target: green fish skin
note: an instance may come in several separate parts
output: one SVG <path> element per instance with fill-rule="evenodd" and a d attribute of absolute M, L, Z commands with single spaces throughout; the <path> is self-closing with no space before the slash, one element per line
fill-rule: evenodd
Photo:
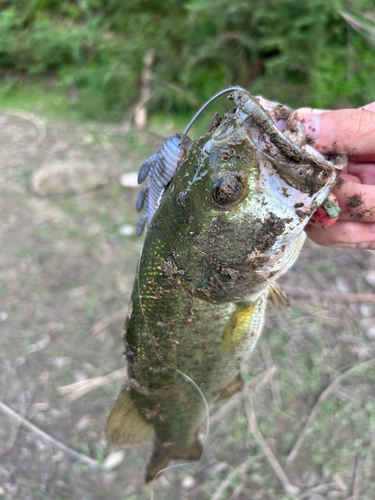
<path fill-rule="evenodd" d="M 236 107 L 222 118 L 213 130 L 187 147 L 186 160 L 179 168 L 166 191 L 147 231 L 139 263 L 124 333 L 129 379 L 108 419 L 107 432 L 109 439 L 116 444 L 131 446 L 145 439 L 154 432 L 154 451 L 147 469 L 146 481 L 150 480 L 173 459 L 200 459 L 202 447 L 197 437 L 199 429 L 206 417 L 206 408 L 198 386 L 209 405 L 242 389 L 239 371 L 254 347 L 262 329 L 268 295 L 275 280 L 291 266 L 297 258 L 305 239 L 304 228 L 312 214 L 328 195 L 336 180 L 337 166 L 308 146 L 306 150 L 293 143 L 275 127 L 269 114 L 246 91 L 235 91 L 232 96 Z M 186 379 L 183 374 L 187 375 L 195 384 Z"/>

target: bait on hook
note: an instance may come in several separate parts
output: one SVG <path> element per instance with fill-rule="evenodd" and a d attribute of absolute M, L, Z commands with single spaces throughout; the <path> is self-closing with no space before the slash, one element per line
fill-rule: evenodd
<path fill-rule="evenodd" d="M 217 93 L 202 106 L 194 116 L 189 123 L 182 134 L 177 134 L 168 139 L 163 145 L 158 152 L 151 156 L 145 161 L 140 170 L 138 176 L 138 184 L 142 184 L 147 179 L 147 184 L 141 191 L 138 196 L 136 204 L 136 208 L 139 213 L 145 205 L 145 213 L 140 220 L 137 226 L 137 236 L 141 235 L 146 225 L 150 224 L 154 214 L 158 207 L 164 191 L 171 181 L 180 165 L 185 161 L 186 157 L 185 152 L 191 140 L 187 135 L 188 131 L 205 108 L 216 99 L 222 95 L 236 90 L 240 90 L 242 87 L 231 87 Z"/>

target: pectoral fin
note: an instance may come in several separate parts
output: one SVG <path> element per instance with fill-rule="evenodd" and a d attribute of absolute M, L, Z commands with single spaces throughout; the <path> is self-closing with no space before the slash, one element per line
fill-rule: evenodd
<path fill-rule="evenodd" d="M 115 445 L 129 447 L 140 443 L 150 438 L 152 433 L 153 427 L 151 423 L 147 422 L 132 400 L 128 389 L 123 389 L 118 398 L 115 405 L 108 418 L 106 428 L 106 433 L 108 441 Z"/>
<path fill-rule="evenodd" d="M 241 344 L 247 337 L 255 337 L 258 333 L 258 320 L 259 314 L 257 302 L 242 302 L 237 304 L 236 308 L 229 319 L 228 323 L 223 333 L 220 346 L 221 350 L 227 354 L 231 354 L 235 348 Z M 261 321 L 263 324 L 263 317 Z"/>
<path fill-rule="evenodd" d="M 286 295 L 285 295 L 281 289 L 276 283 L 271 283 L 269 291 L 267 309 L 267 313 L 270 315 L 281 316 L 286 319 L 290 317 L 291 313 L 290 307 L 290 301 Z"/>

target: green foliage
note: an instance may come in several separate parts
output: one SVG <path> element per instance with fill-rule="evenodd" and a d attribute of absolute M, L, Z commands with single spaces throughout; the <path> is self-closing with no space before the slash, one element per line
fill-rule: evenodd
<path fill-rule="evenodd" d="M 87 0 L 83 1 L 67 0 L 2 0 L 0 5 L 0 67 L 4 75 L 52 77 L 75 98 L 77 108 L 91 118 L 123 119 L 125 111 L 139 96 L 139 83 L 145 52 L 155 50 L 155 58 L 152 69 L 154 94 L 149 104 L 151 110 L 190 112 L 219 89 L 234 84 L 242 85 L 251 91 L 294 106 L 308 105 L 317 106 L 359 105 L 374 98 L 370 77 L 375 71 L 374 48 L 348 26 L 339 13 L 343 6 L 341 0 L 307 0 L 151 0 Z M 368 10 L 374 9 L 374 0 L 352 0 L 344 6 Z"/>

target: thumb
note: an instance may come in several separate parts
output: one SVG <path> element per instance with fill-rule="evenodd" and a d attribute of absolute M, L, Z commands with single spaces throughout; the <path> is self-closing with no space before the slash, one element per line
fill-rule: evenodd
<path fill-rule="evenodd" d="M 306 133 L 314 142 L 313 146 L 323 154 L 333 153 L 350 155 L 349 156 L 375 153 L 375 112 L 368 109 L 348 109 L 333 111 L 325 111 L 309 109 L 304 108 L 295 112 L 288 118 L 288 125 L 305 125 Z"/>

